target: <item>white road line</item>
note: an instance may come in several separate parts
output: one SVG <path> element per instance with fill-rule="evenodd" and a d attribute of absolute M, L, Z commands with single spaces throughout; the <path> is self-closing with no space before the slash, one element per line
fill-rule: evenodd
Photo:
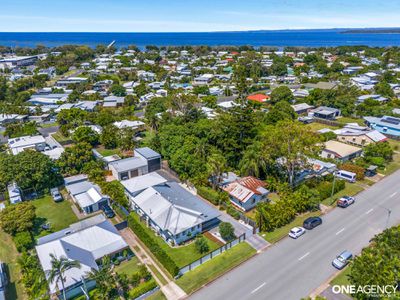
<path fill-rule="evenodd" d="M 265 281 L 264 283 L 263 283 L 252 291 L 251 294 L 255 293 L 256 292 L 263 287 L 266 283 Z"/>
<path fill-rule="evenodd" d="M 395 192 L 389 196 L 390 198 L 394 197 L 397 193 L 398 192 Z"/>
<path fill-rule="evenodd" d="M 344 231 L 346 229 L 344 228 L 343 228 L 337 232 L 336 235 L 337 235 Z"/>
<path fill-rule="evenodd" d="M 368 214 L 372 212 L 374 210 L 372 208 L 365 213 Z"/>
<path fill-rule="evenodd" d="M 298 259 L 300 261 L 306 257 L 311 253 L 309 252 L 307 252 L 307 253 Z"/>

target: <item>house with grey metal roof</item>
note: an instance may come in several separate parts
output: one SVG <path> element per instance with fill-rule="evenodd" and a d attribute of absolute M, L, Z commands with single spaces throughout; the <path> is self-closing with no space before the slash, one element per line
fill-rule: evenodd
<path fill-rule="evenodd" d="M 95 212 L 99 210 L 104 206 L 109 204 L 109 198 L 107 195 L 103 195 L 99 186 L 91 182 L 87 179 L 86 175 L 75 175 L 77 176 L 68 177 L 64 179 L 65 187 L 72 199 L 81 209 L 85 214 L 89 214 Z"/>
<path fill-rule="evenodd" d="M 219 223 L 220 212 L 210 205 L 188 191 L 176 182 L 163 182 L 147 188 L 135 196 L 129 195 L 132 208 L 167 242 L 175 245 L 183 243 L 193 238 L 197 235 L 212 228 Z"/>
<path fill-rule="evenodd" d="M 123 254 L 124 250 L 129 248 L 127 244 L 112 223 L 105 219 L 104 215 L 98 215 L 73 224 L 67 228 L 38 239 L 36 249 L 41 266 L 48 278 L 48 271 L 52 269 L 50 253 L 54 255 L 58 258 L 65 257 L 70 260 L 78 260 L 81 266 L 80 268 L 73 268 L 65 271 L 64 276 L 64 284 L 67 300 L 82 294 L 82 285 L 85 284 L 86 289 L 91 289 L 95 287 L 95 282 L 87 279 L 87 274 L 93 269 L 98 270 L 103 257 L 107 256 L 111 258 L 123 259 Z M 51 294 L 59 293 L 63 291 L 62 283 L 53 281 L 49 283 L 49 289 Z"/>
<path fill-rule="evenodd" d="M 317 108 L 310 111 L 309 115 L 314 117 L 317 118 L 330 120 L 334 120 L 341 115 L 341 111 L 338 109 L 330 107 L 325 106 L 321 106 Z"/>

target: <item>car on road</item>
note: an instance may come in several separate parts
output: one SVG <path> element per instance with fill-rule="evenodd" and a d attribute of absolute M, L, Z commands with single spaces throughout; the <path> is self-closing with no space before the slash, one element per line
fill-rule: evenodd
<path fill-rule="evenodd" d="M 303 223 L 303 227 L 306 229 L 311 230 L 316 227 L 322 224 L 322 219 L 319 217 L 308 217 Z"/>
<path fill-rule="evenodd" d="M 292 228 L 289 232 L 289 237 L 292 237 L 290 238 L 296 239 L 305 233 L 307 231 L 302 227 L 296 227 Z"/>
<path fill-rule="evenodd" d="M 0 262 L 0 300 L 5 300 L 6 298 L 6 287 L 8 283 L 6 271 L 6 265 L 2 262 Z"/>
<path fill-rule="evenodd" d="M 345 208 L 354 203 L 355 202 L 355 198 L 350 196 L 344 196 L 340 198 L 337 202 L 337 206 L 340 207 Z"/>
<path fill-rule="evenodd" d="M 63 199 L 58 189 L 59 188 L 53 188 L 51 189 L 50 190 L 51 196 L 52 196 L 54 201 L 57 202 L 59 202 L 63 200 Z"/>
<path fill-rule="evenodd" d="M 353 256 L 352 253 L 346 250 L 340 254 L 332 261 L 332 265 L 336 268 L 340 270 L 342 269 L 349 263 Z"/>
<path fill-rule="evenodd" d="M 110 206 L 106 205 L 105 204 L 102 208 L 102 209 L 104 213 L 107 217 L 108 218 L 113 218 L 115 215 L 114 211 L 112 210 Z"/>

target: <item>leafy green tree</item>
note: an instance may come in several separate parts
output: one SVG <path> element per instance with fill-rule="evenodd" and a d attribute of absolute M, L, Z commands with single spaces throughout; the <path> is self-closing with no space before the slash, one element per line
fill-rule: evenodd
<path fill-rule="evenodd" d="M 236 238 L 234 231 L 234 228 L 231 223 L 227 222 L 221 222 L 219 225 L 219 232 L 221 236 L 224 240 L 228 242 Z"/>
<path fill-rule="evenodd" d="M 126 91 L 124 87 L 118 84 L 113 84 L 110 89 L 110 91 L 113 95 L 121 97 L 125 97 L 126 95 Z"/>
<path fill-rule="evenodd" d="M 368 161 L 372 159 L 370 158 L 376 157 L 380 157 L 387 161 L 391 161 L 393 156 L 394 152 L 389 143 L 385 141 L 385 142 L 376 143 L 372 143 L 364 147 L 364 158 Z"/>
<path fill-rule="evenodd" d="M 13 240 L 18 251 L 21 252 L 30 250 L 33 246 L 33 241 L 32 237 L 30 233 L 26 231 L 22 232 L 16 233 L 13 239 Z"/>
<path fill-rule="evenodd" d="M 134 139 L 135 133 L 136 132 L 134 129 L 130 128 L 122 128 L 124 129 L 120 129 L 119 132 L 118 147 L 122 150 L 131 150 L 135 148 L 136 143 Z"/>
<path fill-rule="evenodd" d="M 36 217 L 35 210 L 35 206 L 30 202 L 22 202 L 17 204 L 8 206 L 0 212 L 0 225 L 3 230 L 7 233 L 12 235 L 16 235 L 18 233 L 26 232 L 32 229 L 34 225 L 34 221 Z"/>
<path fill-rule="evenodd" d="M 45 275 L 42 269 L 38 259 L 33 253 L 24 252 L 18 257 L 17 262 L 19 267 L 21 271 L 21 281 L 24 286 L 25 290 L 28 295 L 30 299 L 48 299 L 48 284 L 46 280 Z"/>
<path fill-rule="evenodd" d="M 104 257 L 101 265 L 99 269 L 92 268 L 90 273 L 88 273 L 88 278 L 96 281 L 96 295 L 97 299 L 105 300 L 112 299 L 117 296 L 117 288 L 118 288 L 116 279 L 111 268 L 110 260 L 109 257 Z"/>
<path fill-rule="evenodd" d="M 60 185 L 62 181 L 62 178 L 56 167 L 54 162 L 47 156 L 43 153 L 32 150 L 28 150 L 19 153 L 16 155 L 10 155 L 6 154 L 0 155 L 0 182 L 5 185 L 15 181 L 20 188 L 24 190 L 27 189 L 34 189 L 37 191 L 42 191 L 49 188 Z"/>
<path fill-rule="evenodd" d="M 91 145 L 87 143 L 79 143 L 71 147 L 65 149 L 57 163 L 61 171 L 65 175 L 75 175 L 81 173 L 84 168 L 86 164 L 94 160 L 94 158 Z"/>
<path fill-rule="evenodd" d="M 265 172 L 267 165 L 267 161 L 260 154 L 262 150 L 262 146 L 260 142 L 255 142 L 247 148 L 244 152 L 242 159 L 240 160 L 239 167 L 241 174 L 246 175 L 254 176 L 256 177 L 260 177 L 261 173 Z"/>
<path fill-rule="evenodd" d="M 277 62 L 279 63 L 273 63 L 273 65 L 271 67 L 271 71 L 273 75 L 279 76 L 283 76 L 287 74 L 287 68 L 286 64 L 282 62 Z"/>
<path fill-rule="evenodd" d="M 74 132 L 72 136 L 73 141 L 77 143 L 79 143 L 84 142 L 92 145 L 93 146 L 97 144 L 99 140 L 99 135 L 89 127 L 87 126 L 79 126 Z"/>
<path fill-rule="evenodd" d="M 390 83 L 384 82 L 386 81 L 381 81 L 375 85 L 375 91 L 376 93 L 386 97 L 394 97 L 394 92 L 389 84 Z"/>
<path fill-rule="evenodd" d="M 202 236 L 200 236 L 196 238 L 195 243 L 195 247 L 197 252 L 201 254 L 205 253 L 209 251 L 209 246 L 207 240 Z"/>
<path fill-rule="evenodd" d="M 296 113 L 289 103 L 289 102 L 285 101 L 281 101 L 277 103 L 276 103 L 270 111 L 266 114 L 265 121 L 268 124 L 275 124 L 280 121 L 287 120 L 294 120 L 298 117 Z"/>
<path fill-rule="evenodd" d="M 227 162 L 224 156 L 221 152 L 217 151 L 215 151 L 210 155 L 208 156 L 207 160 L 207 164 L 208 174 L 210 174 L 212 183 L 214 189 L 216 189 L 216 185 L 218 184 L 217 179 L 221 177 L 223 172 L 225 171 L 227 166 Z"/>
<path fill-rule="evenodd" d="M 105 195 L 106 194 L 111 197 L 112 200 L 125 207 L 125 208 L 129 208 L 129 202 L 127 196 L 126 197 L 124 188 L 120 182 L 116 180 L 109 182 L 105 182 L 101 185 L 102 191 Z"/>
<path fill-rule="evenodd" d="M 277 103 L 281 101 L 285 101 L 290 102 L 292 99 L 293 101 L 293 95 L 290 89 L 286 86 L 280 86 L 276 88 L 271 92 L 271 103 Z"/>
<path fill-rule="evenodd" d="M 64 256 L 60 256 L 59 258 L 52 253 L 50 255 L 51 259 L 50 264 L 51 262 L 51 269 L 47 271 L 48 281 L 51 283 L 55 283 L 57 286 L 59 282 L 60 284 L 61 282 L 63 297 L 63 299 L 66 300 L 65 281 L 65 275 L 66 271 L 76 268 L 80 269 L 81 265 L 79 261 L 75 260 L 71 260 Z"/>
<path fill-rule="evenodd" d="M 262 151 L 259 155 L 264 157 L 268 161 L 275 164 L 279 161 L 278 165 L 282 168 L 290 185 L 293 185 L 296 172 L 308 164 L 308 158 L 317 155 L 319 151 L 319 147 L 316 145 L 319 139 L 314 133 L 300 123 L 291 121 L 282 121 L 273 126 L 267 126 L 260 139 L 262 142 Z"/>
<path fill-rule="evenodd" d="M 100 136 L 100 142 L 105 148 L 112 149 L 117 147 L 118 143 L 118 128 L 113 125 L 109 125 L 105 127 L 104 127 L 102 132 Z"/>

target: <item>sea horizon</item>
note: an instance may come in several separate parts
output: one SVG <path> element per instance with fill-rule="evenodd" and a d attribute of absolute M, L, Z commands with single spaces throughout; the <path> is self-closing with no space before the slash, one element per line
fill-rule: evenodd
<path fill-rule="evenodd" d="M 12 47 L 34 47 L 38 45 L 43 45 L 49 47 L 54 47 L 68 44 L 85 45 L 93 47 L 99 44 L 108 44 L 115 41 L 117 47 L 125 47 L 129 45 L 135 45 L 143 49 L 146 45 L 165 46 L 233 46 L 248 45 L 256 47 L 266 46 L 273 47 L 321 47 L 344 46 L 366 46 L 377 47 L 400 46 L 400 34 L 398 26 L 387 28 L 342 28 L 320 29 L 288 29 L 233 31 L 183 32 L 0 32 L 0 45 Z M 399 32 L 389 32 L 394 30 Z M 375 30 L 379 32 L 370 32 Z"/>

